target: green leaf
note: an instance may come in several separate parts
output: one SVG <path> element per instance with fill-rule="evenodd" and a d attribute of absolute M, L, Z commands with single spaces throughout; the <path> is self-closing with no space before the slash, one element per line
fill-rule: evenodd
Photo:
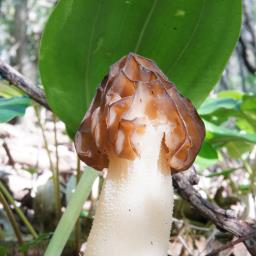
<path fill-rule="evenodd" d="M 131 0 L 60 0 L 56 8 L 50 17 L 45 29 L 42 39 L 40 53 L 40 71 L 48 102 L 55 113 L 64 121 L 71 136 L 73 136 L 95 92 L 97 86 L 108 71 L 110 65 L 122 57 L 132 51 L 154 60 L 177 86 L 180 92 L 191 99 L 195 105 L 199 106 L 217 82 L 234 47 L 238 37 L 241 23 L 241 0 L 187 0 L 171 1 L 149 0 L 145 1 Z"/>
<path fill-rule="evenodd" d="M 25 96 L 20 96 L 22 97 L 13 97 L 9 99 L 3 98 L 0 97 L 0 123 L 7 122 L 16 117 L 24 115 L 25 111 L 28 106 L 30 106 L 30 100 L 29 98 Z"/>
<path fill-rule="evenodd" d="M 253 144 L 247 142 L 241 141 L 230 141 L 225 145 L 227 149 L 228 153 L 232 158 L 237 159 L 241 157 L 241 155 L 247 152 L 251 152 L 253 148 Z"/>
<path fill-rule="evenodd" d="M 201 150 L 200 148 L 199 156 L 203 157 L 204 158 L 212 159 L 216 159 L 218 158 L 218 154 L 216 150 L 215 150 L 211 144 L 205 141 L 202 145 Z"/>
<path fill-rule="evenodd" d="M 241 102 L 237 100 L 230 98 L 207 98 L 201 106 L 200 106 L 199 110 L 199 114 L 206 120 L 215 124 L 221 124 L 226 121 L 231 117 L 236 117 L 241 115 L 240 106 Z"/>
<path fill-rule="evenodd" d="M 210 177 L 223 176 L 226 178 L 232 173 L 239 169 L 240 168 L 227 168 L 229 169 L 225 169 L 223 170 L 218 172 L 212 173 L 206 176 L 206 177 Z"/>
<path fill-rule="evenodd" d="M 21 96 L 22 94 L 22 92 L 18 89 L 17 89 L 14 87 L 12 87 L 5 81 L 0 80 L 0 95 L 1 97 L 10 98 L 16 96 Z"/>
<path fill-rule="evenodd" d="M 236 125 L 239 129 L 244 131 L 248 133 L 255 133 L 256 129 L 255 130 L 256 125 L 256 124 L 255 124 L 249 120 L 248 119 L 247 115 L 242 116 L 244 117 L 237 117 L 236 120 Z"/>
<path fill-rule="evenodd" d="M 65 211 L 57 227 L 44 255 L 45 256 L 57 256 L 61 255 L 63 249 L 71 233 L 80 214 L 83 205 L 90 193 L 92 185 L 97 176 L 97 172 L 91 168 L 87 167 L 85 172 L 83 173 L 74 193 L 71 198 Z"/>
<path fill-rule="evenodd" d="M 206 140 L 210 142 L 211 143 L 216 143 L 222 145 L 227 143 L 231 141 L 243 141 L 256 144 L 256 134 L 248 134 L 244 132 L 240 132 L 235 130 L 228 129 L 220 126 L 216 126 L 215 124 L 205 121 L 204 121 L 207 132 L 206 133 Z"/>
<path fill-rule="evenodd" d="M 199 109 L 199 114 L 206 120 L 215 124 L 219 125 L 229 120 L 229 118 L 235 117 L 235 124 L 240 130 L 244 130 L 246 132 L 252 133 L 256 132 L 256 96 L 251 94 L 245 94 L 240 92 L 234 91 L 224 91 L 218 94 L 218 98 L 207 98 L 204 102 Z"/>
<path fill-rule="evenodd" d="M 236 124 L 238 120 L 242 121 L 243 125 L 245 125 L 244 121 L 246 117 L 242 111 L 241 109 L 241 105 L 243 101 L 243 95 L 245 94 L 235 91 L 224 91 L 218 94 L 218 98 L 207 98 L 200 107 L 198 111 L 201 116 L 206 120 L 215 124 L 219 125 L 229 120 L 229 118 L 234 117 L 236 118 Z"/>
<path fill-rule="evenodd" d="M 209 115 L 215 112 L 221 110 L 224 114 L 226 110 L 234 110 L 239 111 L 240 106 L 240 102 L 231 98 L 215 98 L 217 99 L 211 98 L 207 98 L 204 102 L 200 107 L 198 111 L 200 115 L 204 116 L 205 115 Z"/>
<path fill-rule="evenodd" d="M 250 192 L 251 188 L 250 185 L 246 184 L 240 184 L 238 187 L 240 191 L 246 193 Z"/>
<path fill-rule="evenodd" d="M 8 248 L 6 246 L 2 245 L 0 245 L 0 255 L 2 256 L 6 256 L 8 252 Z"/>
<path fill-rule="evenodd" d="M 218 98 L 230 98 L 236 100 L 241 100 L 244 94 L 243 92 L 235 90 L 224 90 L 226 91 L 222 91 L 218 93 Z"/>
<path fill-rule="evenodd" d="M 243 103 L 241 105 L 241 109 L 245 112 L 249 112 L 253 113 L 256 117 L 256 95 L 244 95 L 243 98 Z"/>
<path fill-rule="evenodd" d="M 195 162 L 201 171 L 215 164 L 218 160 L 218 155 L 217 151 L 213 147 L 211 144 L 205 141 L 203 143 L 199 153 L 197 157 Z"/>
<path fill-rule="evenodd" d="M 25 253 L 23 252 L 28 252 L 28 250 L 34 247 L 34 248 L 38 248 L 40 246 L 44 245 L 46 241 L 48 241 L 50 238 L 52 234 L 53 233 L 43 233 L 41 234 L 37 237 L 38 238 L 32 240 L 26 241 L 19 247 L 19 251 Z"/>
<path fill-rule="evenodd" d="M 80 212 L 80 217 L 89 218 L 90 216 L 89 211 L 88 210 L 84 210 Z"/>

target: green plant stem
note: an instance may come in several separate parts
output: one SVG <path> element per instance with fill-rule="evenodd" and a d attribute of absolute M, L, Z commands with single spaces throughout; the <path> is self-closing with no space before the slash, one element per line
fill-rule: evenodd
<path fill-rule="evenodd" d="M 242 156 L 241 159 L 243 163 L 244 167 L 247 171 L 249 173 L 250 185 L 250 191 L 252 195 L 252 196 L 254 203 L 256 199 L 255 190 L 255 171 L 246 160 L 242 159 Z"/>
<path fill-rule="evenodd" d="M 256 213 L 256 197 L 255 193 L 256 189 L 255 191 L 256 183 L 256 165 L 254 164 L 251 165 L 252 173 L 251 181 L 253 193 L 254 203 L 255 208 L 254 212 Z"/>
<path fill-rule="evenodd" d="M 60 187 L 60 183 L 59 166 L 59 162 L 58 145 L 57 128 L 57 122 L 56 117 L 57 116 L 53 115 L 54 129 L 54 133 L 55 149 L 56 165 L 54 171 L 55 169 L 55 174 L 56 190 L 57 190 L 56 192 L 58 196 L 58 208 L 57 206 L 58 213 L 59 218 L 61 215 L 61 201 L 60 194 L 61 196 Z"/>
<path fill-rule="evenodd" d="M 254 185 L 255 181 L 255 173 L 254 171 L 248 163 L 248 162 L 242 159 L 243 163 L 245 168 L 249 174 L 250 180 L 250 190 L 252 194 L 252 195 L 255 202 L 255 193 L 254 189 L 255 189 L 254 187 L 255 183 Z"/>
<path fill-rule="evenodd" d="M 81 209 L 85 201 L 88 197 L 90 193 L 92 185 L 98 174 L 93 169 L 88 167 L 83 173 L 77 186 L 76 189 L 69 202 L 67 208 L 62 216 L 60 221 L 48 246 L 44 256 L 59 256 L 62 252 L 65 245 L 73 229 L 80 214 Z"/>
<path fill-rule="evenodd" d="M 6 212 L 8 218 L 12 226 L 18 242 L 21 246 L 23 243 L 23 241 L 22 236 L 20 232 L 19 227 L 11 210 L 2 192 L 0 192 L 0 201 L 4 208 Z"/>
<path fill-rule="evenodd" d="M 60 191 L 57 180 L 58 180 L 56 169 L 54 167 L 50 152 L 46 135 L 41 120 L 38 108 L 36 105 L 35 107 L 34 107 L 38 122 L 40 129 L 41 129 L 44 142 L 45 148 L 46 149 L 50 165 L 50 168 L 52 172 L 53 178 L 54 191 L 56 204 L 56 214 L 59 219 L 61 215 L 61 206 Z"/>
<path fill-rule="evenodd" d="M 79 181 L 81 176 L 81 169 L 80 160 L 77 156 L 77 175 L 76 177 L 77 185 Z"/>
<path fill-rule="evenodd" d="M 241 160 L 243 164 L 243 166 L 249 174 L 250 184 L 250 189 L 252 196 L 255 202 L 255 171 L 253 167 L 251 167 L 249 163 L 241 157 Z M 233 149 L 237 152 L 238 152 L 236 148 L 234 146 Z"/>
<path fill-rule="evenodd" d="M 0 182 L 0 190 L 4 195 L 9 202 L 11 204 L 12 204 L 15 210 L 19 216 L 20 218 L 26 226 L 29 231 L 34 238 L 36 239 L 38 236 L 37 232 L 35 230 L 29 221 L 21 210 L 17 205 L 15 202 L 15 201 L 11 195 L 5 187 L 1 181 Z"/>
<path fill-rule="evenodd" d="M 80 249 L 81 232 L 80 223 L 80 217 L 78 217 L 78 219 L 76 223 L 75 230 L 75 240 L 76 254 L 79 255 Z M 77 156 L 77 169 L 76 182 L 78 186 L 78 184 L 80 179 L 81 173 L 81 169 L 80 160 Z"/>

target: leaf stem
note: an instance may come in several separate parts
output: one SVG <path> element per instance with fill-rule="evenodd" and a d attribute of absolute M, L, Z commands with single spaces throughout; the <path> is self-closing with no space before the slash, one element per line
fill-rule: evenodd
<path fill-rule="evenodd" d="M 79 255 L 80 249 L 81 232 L 80 223 L 80 217 L 79 215 L 77 222 L 76 221 L 75 231 L 75 235 L 76 251 L 77 255 Z M 77 168 L 76 183 L 78 184 L 80 179 L 81 173 L 81 167 L 79 158 L 77 156 Z"/>
<path fill-rule="evenodd" d="M 11 204 L 12 204 L 15 210 L 16 211 L 20 218 L 26 226 L 29 231 L 34 238 L 36 239 L 38 236 L 38 235 L 33 227 L 29 221 L 21 210 L 17 205 L 15 201 L 11 195 L 1 181 L 0 182 L 0 190 L 9 202 Z"/>
<path fill-rule="evenodd" d="M 44 142 L 45 148 L 47 152 L 48 157 L 51 171 L 52 171 L 53 179 L 54 190 L 56 205 L 56 215 L 58 219 L 60 218 L 61 214 L 61 208 L 60 191 L 58 184 L 58 179 L 57 175 L 58 173 L 54 167 L 50 152 L 48 143 L 44 128 L 42 123 L 41 120 L 38 108 L 37 106 L 34 106 L 34 108 L 38 122 L 39 126 L 41 130 Z"/>
<path fill-rule="evenodd" d="M 141 45 L 142 40 L 149 23 L 152 16 L 156 7 L 158 0 L 155 0 L 153 3 L 151 8 L 148 14 L 142 27 L 137 41 L 136 44 L 134 51 L 136 53 L 138 53 L 138 51 Z"/>
<path fill-rule="evenodd" d="M 53 115 L 54 129 L 54 133 L 55 149 L 56 165 L 54 171 L 55 169 L 55 176 L 56 188 L 56 192 L 57 196 L 56 199 L 58 203 L 57 212 L 58 210 L 58 217 L 62 216 L 61 215 L 61 201 L 60 194 L 61 196 L 60 187 L 60 181 L 59 176 L 60 178 L 59 171 L 59 162 L 58 145 L 57 128 L 57 120 L 55 115 Z"/>
<path fill-rule="evenodd" d="M 60 221 L 48 246 L 44 256 L 53 256 L 51 255 L 57 256 L 61 255 L 62 251 L 73 229 L 78 218 L 82 207 L 85 201 L 89 195 L 91 190 L 91 187 L 98 174 L 93 169 L 88 167 L 86 171 L 81 176 L 81 178 L 76 188 L 76 190 L 72 196 L 67 207 L 67 208 L 62 216 Z"/>
<path fill-rule="evenodd" d="M 4 208 L 6 212 L 8 218 L 12 226 L 18 242 L 21 246 L 23 243 L 23 241 L 22 236 L 20 232 L 19 227 L 11 210 L 8 204 L 8 203 L 5 198 L 1 191 L 0 192 L 0 201 Z"/>

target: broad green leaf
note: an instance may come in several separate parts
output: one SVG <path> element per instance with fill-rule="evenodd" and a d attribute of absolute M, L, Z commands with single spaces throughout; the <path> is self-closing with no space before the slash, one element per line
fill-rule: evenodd
<path fill-rule="evenodd" d="M 44 255 L 45 256 L 57 256 L 61 255 L 63 249 L 71 233 L 80 214 L 83 205 L 90 193 L 92 185 L 97 176 L 97 172 L 91 168 L 87 167 L 84 173 L 83 173 L 74 193 L 71 198 L 65 211 L 57 227 Z"/>
<path fill-rule="evenodd" d="M 207 98 L 200 107 L 198 111 L 200 115 L 205 116 L 203 115 L 208 115 L 213 113 L 216 111 L 220 110 L 224 112 L 224 114 L 226 110 L 234 110 L 239 111 L 240 106 L 240 102 L 231 98 Z"/>
<path fill-rule="evenodd" d="M 240 119 L 244 120 L 245 117 L 241 110 L 241 105 L 243 98 L 244 94 L 236 91 L 224 91 L 218 94 L 218 98 L 207 98 L 200 107 L 198 111 L 201 116 L 206 120 L 215 124 L 219 125 L 227 121 L 232 117 L 236 117 L 236 120 Z"/>
<path fill-rule="evenodd" d="M 219 126 L 216 126 L 215 124 L 205 121 L 204 121 L 207 132 L 206 133 L 206 140 L 210 142 L 211 143 L 215 143 L 219 145 L 222 145 L 227 143 L 231 141 L 243 141 L 251 143 L 256 144 L 256 134 L 248 134 L 244 132 L 240 132 L 235 130 L 233 130 Z"/>
<path fill-rule="evenodd" d="M 219 125 L 229 120 L 229 118 L 235 117 L 235 124 L 239 129 L 247 132 L 252 133 L 256 132 L 256 96 L 251 94 L 246 94 L 235 91 L 224 91 L 218 94 L 218 98 L 207 98 L 199 108 L 199 114 L 206 120 L 215 124 Z"/>
<path fill-rule="evenodd" d="M 230 98 L 207 98 L 200 107 L 199 110 L 199 114 L 206 120 L 210 122 L 212 122 L 219 125 L 226 121 L 231 117 L 238 116 L 241 114 L 240 111 L 240 101 Z"/>
<path fill-rule="evenodd" d="M 108 71 L 109 66 L 123 56 L 131 52 L 136 52 L 146 57 L 153 59 L 177 86 L 180 92 L 191 99 L 198 106 L 204 100 L 219 78 L 239 36 L 241 20 L 241 0 L 187 0 L 171 1 L 149 0 L 140 1 L 136 0 L 60 0 L 56 8 L 50 17 L 43 35 L 40 52 L 40 71 L 48 102 L 55 113 L 64 121 L 71 136 L 73 136 L 95 92 L 97 86 Z"/>
<path fill-rule="evenodd" d="M 29 98 L 25 96 L 20 96 L 22 97 L 15 97 L 7 99 L 5 98 L 1 98 L 0 96 L 0 123 L 7 122 L 16 117 L 24 115 L 25 111 L 28 106 L 30 106 L 30 100 Z"/>

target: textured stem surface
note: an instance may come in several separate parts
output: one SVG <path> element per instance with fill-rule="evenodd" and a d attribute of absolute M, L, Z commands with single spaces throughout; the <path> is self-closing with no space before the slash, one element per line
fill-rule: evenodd
<path fill-rule="evenodd" d="M 132 161 L 126 160 L 119 158 L 111 158 L 108 175 L 103 188 L 92 229 L 88 239 L 86 256 L 153 256 L 167 256 L 168 245 L 172 219 L 173 197 L 172 179 L 170 171 L 163 158 L 161 152 L 161 144 L 163 133 L 160 129 L 156 129 L 152 127 L 138 140 L 144 149 L 141 148 L 139 157 Z"/>

